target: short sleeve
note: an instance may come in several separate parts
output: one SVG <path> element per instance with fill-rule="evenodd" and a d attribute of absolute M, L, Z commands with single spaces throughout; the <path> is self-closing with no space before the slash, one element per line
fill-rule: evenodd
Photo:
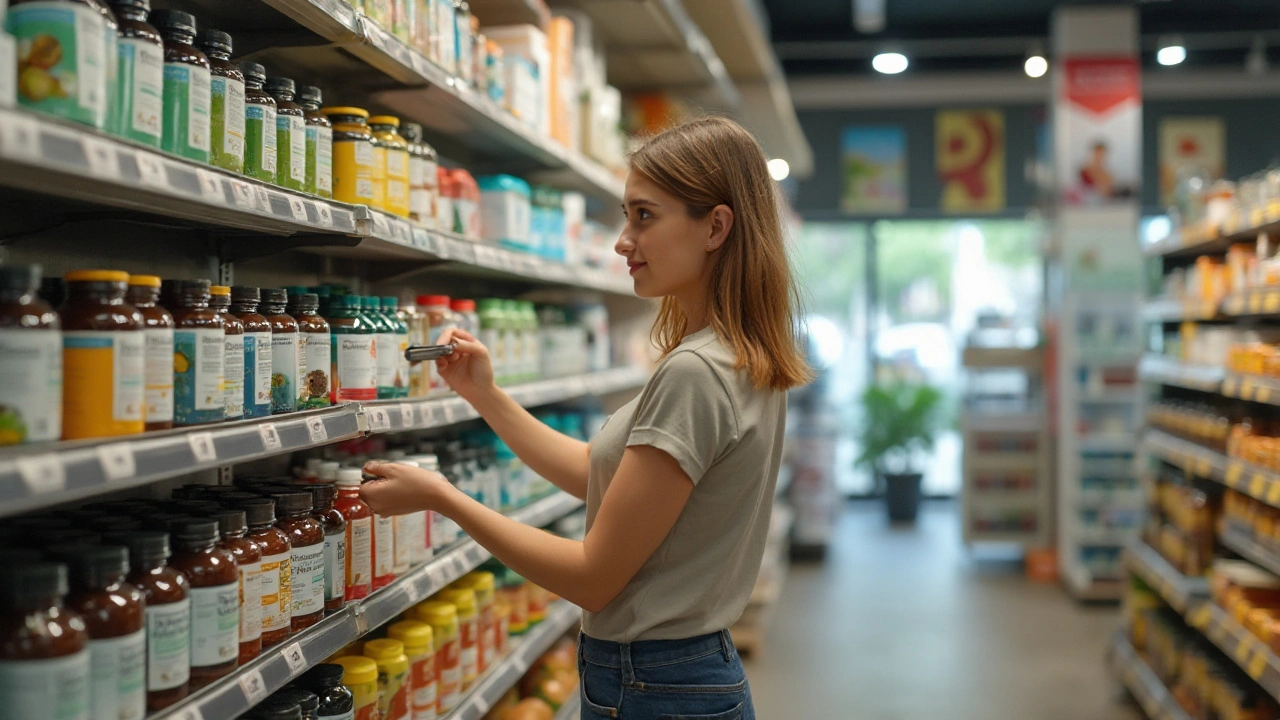
<path fill-rule="evenodd" d="M 627 447 L 647 445 L 662 450 L 672 456 L 696 486 L 707 470 L 737 439 L 737 419 L 730 396 L 721 379 L 707 362 L 693 352 L 681 352 L 670 356 L 661 363 L 641 394 L 627 443 Z"/>

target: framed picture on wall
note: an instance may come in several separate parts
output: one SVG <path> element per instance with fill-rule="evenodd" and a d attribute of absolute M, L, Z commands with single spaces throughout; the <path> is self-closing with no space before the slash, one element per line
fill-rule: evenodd
<path fill-rule="evenodd" d="M 852 126 L 845 129 L 841 138 L 841 174 L 842 178 L 841 209 L 844 213 L 864 215 L 884 215 L 903 214 L 907 208 L 907 155 L 906 132 L 899 126 Z"/>

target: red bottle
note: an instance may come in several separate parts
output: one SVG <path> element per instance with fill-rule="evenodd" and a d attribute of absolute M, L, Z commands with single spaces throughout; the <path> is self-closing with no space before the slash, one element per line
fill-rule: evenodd
<path fill-rule="evenodd" d="M 362 479 L 362 471 L 357 468 L 343 468 L 338 471 L 336 483 L 339 495 L 332 505 L 343 517 L 346 522 L 346 574 L 345 597 L 347 601 L 358 600 L 367 597 L 373 589 L 373 512 L 360 498 L 359 489 Z"/>

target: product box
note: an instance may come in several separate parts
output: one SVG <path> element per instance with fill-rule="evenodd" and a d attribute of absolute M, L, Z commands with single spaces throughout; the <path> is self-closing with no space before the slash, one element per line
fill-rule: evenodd
<path fill-rule="evenodd" d="M 503 48 L 504 59 L 510 68 L 515 58 L 521 58 L 532 66 L 536 80 L 536 109 L 532 116 L 526 118 L 536 130 L 543 134 L 549 134 L 551 129 L 550 105 L 551 91 L 551 63 L 547 36 L 533 24 L 485 27 L 485 32 L 488 38 Z M 508 94 L 513 93 L 510 84 L 511 72 L 509 72 Z"/>
<path fill-rule="evenodd" d="M 581 193 L 573 191 L 565 191 L 562 197 L 562 205 L 564 217 L 563 256 L 564 262 L 575 265 L 582 264 L 582 247 L 583 225 L 586 218 L 586 203 L 585 196 Z"/>
<path fill-rule="evenodd" d="M 585 120 L 583 145 L 585 153 L 608 167 L 620 167 L 625 162 L 619 133 L 622 111 L 622 100 L 621 91 L 611 86 L 605 85 L 593 90 L 583 98 L 583 116 Z"/>
<path fill-rule="evenodd" d="M 508 175 L 485 176 L 478 180 L 480 195 L 480 237 L 484 240 L 498 243 L 511 249 L 525 251 L 529 250 L 529 239 L 531 224 L 531 188 L 524 180 Z"/>
<path fill-rule="evenodd" d="M 550 114 L 552 137 L 561 144 L 575 151 L 581 151 L 581 138 L 578 129 L 578 96 L 574 62 L 574 37 L 575 29 L 572 19 L 558 15 L 550 20 L 548 36 L 551 75 Z"/>
<path fill-rule="evenodd" d="M 513 115 L 536 127 L 536 120 L 540 115 L 539 100 L 539 79 L 536 67 L 525 58 L 518 56 L 504 56 L 503 61 L 505 76 L 504 100 L 507 110 Z"/>

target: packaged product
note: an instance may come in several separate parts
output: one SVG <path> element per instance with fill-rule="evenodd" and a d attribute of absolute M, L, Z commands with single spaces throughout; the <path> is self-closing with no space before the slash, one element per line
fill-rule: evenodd
<path fill-rule="evenodd" d="M 337 485 L 338 495 L 333 507 L 342 515 L 346 523 L 346 542 L 347 554 L 345 580 L 345 599 L 349 601 L 361 599 L 368 596 L 372 589 L 373 567 L 372 551 L 373 537 L 373 513 L 360 498 L 359 487 L 363 478 L 359 468 L 343 468 L 338 471 Z"/>
<path fill-rule="evenodd" d="M 191 663 L 190 676 L 192 689 L 204 686 L 230 673 L 237 667 L 239 652 L 239 573 L 234 554 L 217 546 L 219 538 L 218 522 L 214 520 L 189 518 L 169 522 L 175 552 L 170 562 L 174 568 L 184 573 L 188 577 L 191 614 Z"/>
<path fill-rule="evenodd" d="M 345 601 L 345 587 L 348 552 L 346 539 L 347 531 L 347 523 L 342 514 L 335 507 L 335 503 L 338 499 L 338 490 L 333 481 L 312 483 L 308 488 L 312 494 L 312 517 L 321 524 L 324 534 L 324 605 L 326 613 L 340 610 Z"/>
<path fill-rule="evenodd" d="M 333 123 L 333 198 L 343 202 L 374 206 L 374 171 L 375 153 L 372 134 L 367 126 L 368 112 L 360 108 L 344 107 L 327 107 L 320 110 Z"/>
<path fill-rule="evenodd" d="M 305 86 L 300 89 L 297 102 L 304 109 L 306 121 L 306 180 L 305 191 L 327 198 L 333 198 L 332 125 L 328 118 L 319 111 L 323 100 L 321 90 L 313 86 Z"/>
<path fill-rule="evenodd" d="M 456 607 L 450 603 L 441 601 L 428 601 L 415 607 L 414 612 L 417 619 L 431 626 L 435 643 L 438 678 L 437 693 L 437 710 L 440 715 L 448 713 L 456 707 L 460 699 L 462 682 L 461 649 L 460 645 L 458 612 Z"/>
<path fill-rule="evenodd" d="M 456 608 L 459 631 L 460 664 L 463 690 L 469 689 L 478 676 L 480 659 L 479 620 L 475 591 L 469 588 L 452 586 L 440 592 L 439 596 L 442 601 L 452 604 Z"/>
<path fill-rule="evenodd" d="M 198 45 L 209 59 L 211 75 L 211 164 L 236 173 L 244 173 L 245 149 L 245 122 L 246 118 L 245 77 L 238 67 L 230 62 L 233 38 L 227 33 L 207 28 L 200 33 Z"/>
<path fill-rule="evenodd" d="M 286 308 L 287 313 L 296 319 L 299 327 L 299 338 L 298 405 L 300 409 L 330 406 L 330 379 L 332 355 L 332 339 L 330 326 L 318 313 L 319 299 L 315 293 L 299 292 L 289 295 L 289 303 Z"/>
<path fill-rule="evenodd" d="M 21 105 L 41 112 L 101 129 L 107 128 L 108 93 L 113 89 L 109 87 L 108 65 L 114 65 L 115 55 L 109 53 L 106 37 L 109 28 L 106 17 L 111 13 L 99 0 L 14 0 L 7 12 L 6 27 L 18 46 L 18 71 L 17 98 Z"/>
<path fill-rule="evenodd" d="M 377 398 L 377 373 L 376 330 L 363 314 L 360 296 L 349 295 L 333 300 L 330 314 L 326 319 L 330 324 L 332 335 L 331 399 L 334 403 L 349 400 L 372 400 Z"/>
<path fill-rule="evenodd" d="M 312 626 L 323 617 L 325 602 L 324 545 L 325 541 L 324 528 L 312 515 L 312 494 L 307 490 L 295 491 L 282 489 L 266 491 L 276 503 L 277 528 L 286 534 L 290 543 L 290 558 L 291 628 L 294 633 Z"/>
<path fill-rule="evenodd" d="M 248 528 L 245 511 L 240 509 L 220 509 L 207 514 L 218 522 L 221 539 L 219 545 L 235 557 L 239 575 L 239 600 L 240 616 L 238 665 L 242 665 L 257 657 L 261 653 L 262 615 L 262 550 L 257 543 L 248 538 Z"/>
<path fill-rule="evenodd" d="M 410 690 L 409 661 L 403 644 L 398 640 L 388 638 L 371 640 L 365 643 L 363 649 L 364 655 L 374 660 L 378 668 L 379 713 L 382 720 L 410 720 Z"/>
<path fill-rule="evenodd" d="M 332 662 L 344 668 L 342 683 L 354 695 L 354 720 L 380 720 L 378 683 L 379 669 L 375 661 L 367 657 L 349 655 L 337 658 Z"/>
<path fill-rule="evenodd" d="M 63 606 L 68 590 L 67 565 L 60 563 L 34 562 L 9 562 L 0 568 L 0 608 L 12 621 L 6 623 L 6 631 L 0 640 L 0 695 L 6 698 L 4 710 L 7 716 L 17 718 L 89 718 L 92 665 L 89 637 L 82 615 Z"/>
<path fill-rule="evenodd" d="M 244 323 L 237 317 L 228 313 L 231 305 L 230 286 L 211 286 L 210 307 L 222 318 L 224 325 L 224 345 L 223 390 L 225 413 L 225 418 L 229 420 L 238 420 L 243 418 L 245 413 L 244 383 L 245 379 L 245 332 Z"/>
<path fill-rule="evenodd" d="M 268 78 L 264 86 L 265 91 L 275 99 L 277 108 L 276 123 L 277 162 L 276 171 L 276 183 L 285 188 L 301 191 L 306 187 L 306 118 L 304 109 L 294 101 L 296 86 L 292 79 L 280 77 Z"/>
<path fill-rule="evenodd" d="M 280 643 L 291 634 L 292 596 L 292 585 L 291 544 L 289 536 L 276 526 L 275 500 L 244 492 L 245 497 L 227 498 L 223 502 L 245 511 L 249 532 L 248 537 L 258 544 L 262 553 L 261 591 L 262 595 L 262 647 L 267 648 Z"/>
<path fill-rule="evenodd" d="M 516 250 L 524 251 L 529 248 L 531 196 L 530 186 L 524 181 L 511 175 L 484 176 L 478 180 L 480 195 L 480 238 Z"/>
<path fill-rule="evenodd" d="M 230 313 L 240 320 L 244 327 L 244 376 L 243 385 L 245 418 L 265 417 L 271 415 L 271 381 L 273 357 L 272 353 L 271 324 L 265 317 L 257 312 L 260 301 L 260 290 L 254 287 L 236 286 L 231 288 L 231 302 Z"/>
<path fill-rule="evenodd" d="M 191 14 L 176 10 L 153 10 L 148 21 L 157 28 L 164 39 L 165 55 L 163 115 L 162 124 L 162 148 L 168 152 L 203 163 L 209 162 L 211 146 L 211 78 L 209 61 L 205 54 L 193 46 L 197 32 L 196 20 Z"/>
<path fill-rule="evenodd" d="M 409 702 L 413 720 L 427 720 L 436 718 L 437 702 L 437 678 L 433 631 L 429 624 L 413 620 L 405 620 L 388 626 L 387 632 L 388 637 L 401 642 L 410 667 L 408 676 Z"/>
<path fill-rule="evenodd" d="M 41 272 L 39 265 L 0 267 L 0 367 L 3 371 L 0 375 L 0 445 L 57 440 L 62 435 L 62 373 L 63 343 L 58 316 L 48 304 L 36 296 Z"/>
<path fill-rule="evenodd" d="M 226 403 L 223 389 L 226 346 L 224 317 L 209 306 L 211 285 L 208 280 L 179 281 L 175 284 L 171 310 L 174 320 L 174 422 L 176 426 L 194 425 L 223 421 L 226 416 Z"/>
<path fill-rule="evenodd" d="M 264 89 L 266 79 L 265 68 L 257 63 L 245 62 L 240 67 L 245 79 L 245 152 L 244 171 L 246 175 L 265 182 L 276 183 L 278 156 L 277 121 L 277 103 Z"/>
<path fill-rule="evenodd" d="M 397 117 L 381 115 L 369 118 L 369 125 L 375 139 L 383 145 L 386 165 L 385 174 L 386 195 L 384 201 L 384 209 L 391 214 L 403 217 L 409 217 L 409 187 L 410 183 L 409 170 L 409 144 L 398 132 L 400 121 Z"/>
<path fill-rule="evenodd" d="M 145 338 L 142 317 L 134 307 L 124 302 L 128 273 L 116 271 L 89 270 L 68 272 L 66 277 L 68 297 L 60 312 L 63 335 L 63 440 L 133 434 L 144 431 L 144 378 Z"/>
<path fill-rule="evenodd" d="M 158 31 L 145 21 L 150 10 L 149 0 L 113 0 L 111 4 L 119 23 L 116 95 L 115 103 L 117 133 L 124 138 L 157 148 L 161 145 L 164 79 L 164 51 L 163 40 Z"/>
<path fill-rule="evenodd" d="M 509 106 L 513 113 L 530 123 L 539 133 L 548 134 L 550 130 L 551 66 L 547 37 L 536 25 L 489 26 L 485 28 L 486 36 L 502 47 L 504 60 L 507 70 L 507 92 Z"/>
<path fill-rule="evenodd" d="M 146 626 L 146 702 L 148 712 L 154 712 L 170 706 L 186 697 L 189 691 L 190 661 L 191 602 L 189 596 L 189 581 L 184 573 L 166 563 L 170 555 L 170 538 L 168 532 L 146 531 L 113 531 L 105 534 L 102 541 L 108 545 L 121 545 L 128 548 L 130 571 L 126 581 L 141 591 L 145 604 L 144 618 Z"/>

